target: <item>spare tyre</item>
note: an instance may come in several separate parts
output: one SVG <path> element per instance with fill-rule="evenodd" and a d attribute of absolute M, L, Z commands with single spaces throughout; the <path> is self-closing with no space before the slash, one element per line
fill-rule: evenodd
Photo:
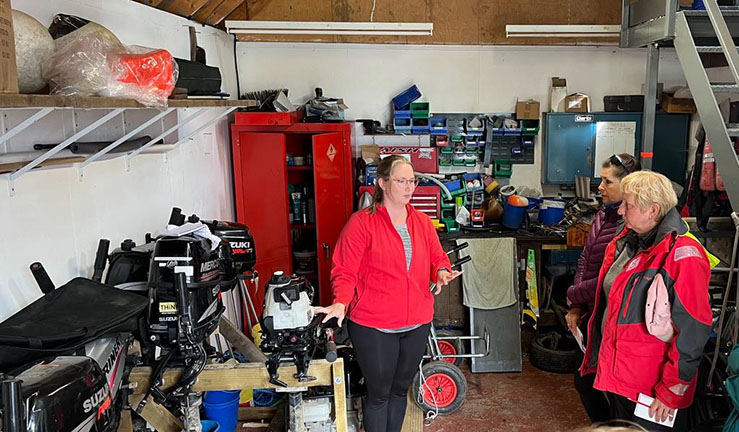
<path fill-rule="evenodd" d="M 532 344 L 530 352 L 530 363 L 539 369 L 547 372 L 558 373 L 574 373 L 578 368 L 582 358 L 582 354 L 574 338 L 570 335 L 562 335 L 556 332 L 549 332 L 535 338 Z"/>

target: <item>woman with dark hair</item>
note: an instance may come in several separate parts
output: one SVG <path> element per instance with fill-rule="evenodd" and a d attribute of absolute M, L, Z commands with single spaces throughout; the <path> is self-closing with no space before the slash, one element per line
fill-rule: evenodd
<path fill-rule="evenodd" d="M 434 294 L 439 294 L 442 288 L 461 273 L 452 271 L 450 262 L 442 247 L 430 218 L 408 204 L 418 183 L 412 164 L 404 157 L 395 155 L 384 158 L 379 165 L 372 205 L 353 214 L 339 237 L 333 259 L 331 278 L 333 293 L 333 304 L 324 308 L 317 308 L 316 312 L 326 314 L 324 321 L 336 316 L 340 326 L 346 314 L 348 318 L 348 328 L 357 360 L 365 379 L 368 393 L 363 408 L 365 431 L 370 432 L 400 432 L 405 414 L 408 390 L 423 355 L 433 315 L 433 297 L 428 285 L 433 281 L 438 284 Z"/>
<path fill-rule="evenodd" d="M 595 216 L 584 248 L 579 260 L 574 282 L 567 292 L 567 299 L 570 309 L 566 317 L 567 324 L 574 335 L 577 326 L 586 335 L 586 325 L 579 325 L 586 322 L 592 312 L 599 272 L 602 265 L 606 247 L 616 234 L 618 225 L 621 221 L 618 209 L 622 199 L 621 180 L 629 174 L 641 169 L 639 162 L 631 155 L 624 153 L 618 155 L 614 154 L 602 164 L 601 182 L 598 188 L 602 196 L 603 204 Z M 594 423 L 610 420 L 610 408 L 603 392 L 594 389 L 593 384 L 595 377 L 593 373 L 581 376 L 579 372 L 575 372 L 575 387 L 590 419 Z"/>

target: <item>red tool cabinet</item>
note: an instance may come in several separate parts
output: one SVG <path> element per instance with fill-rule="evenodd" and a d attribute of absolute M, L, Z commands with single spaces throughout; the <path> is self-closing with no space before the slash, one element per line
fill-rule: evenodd
<path fill-rule="evenodd" d="M 293 252 L 297 247 L 301 251 L 316 251 L 316 272 L 307 275 L 317 289 L 319 304 L 326 305 L 331 303 L 330 275 L 331 256 L 340 232 L 353 211 L 353 162 L 352 141 L 353 125 L 349 123 L 298 123 L 286 126 L 260 126 L 232 124 L 233 174 L 237 221 L 249 225 L 257 250 L 257 262 L 255 268 L 260 274 L 260 286 L 257 292 L 257 302 L 261 306 L 264 293 L 263 286 L 276 270 L 293 273 Z M 314 224 L 289 223 L 290 204 L 288 184 L 312 187 L 315 204 Z M 312 158 L 312 166 L 287 166 L 287 154 Z"/>

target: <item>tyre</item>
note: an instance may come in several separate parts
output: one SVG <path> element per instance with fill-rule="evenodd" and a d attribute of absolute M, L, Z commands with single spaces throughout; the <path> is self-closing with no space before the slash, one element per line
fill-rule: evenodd
<path fill-rule="evenodd" d="M 443 361 L 435 361 L 423 365 L 422 372 L 425 379 L 425 383 L 421 384 L 421 378 L 418 372 L 414 378 L 412 388 L 414 399 L 419 407 L 426 412 L 431 411 L 437 411 L 441 415 L 449 414 L 459 409 L 462 405 L 466 396 L 467 388 L 466 379 L 459 368 Z M 419 398 L 419 388 L 422 384 L 422 395 Z"/>
<path fill-rule="evenodd" d="M 556 332 L 551 332 L 539 336 L 535 338 L 532 344 L 530 352 L 530 363 L 539 369 L 547 372 L 558 373 L 574 373 L 578 368 L 582 355 L 576 342 L 572 336 L 568 335 L 564 336 Z"/>
<path fill-rule="evenodd" d="M 464 344 L 462 340 L 439 340 L 438 342 L 442 355 L 458 355 L 465 354 Z M 464 363 L 464 358 L 444 358 L 441 360 L 459 367 Z M 437 337 L 459 336 L 458 332 L 442 330 L 436 330 Z"/>

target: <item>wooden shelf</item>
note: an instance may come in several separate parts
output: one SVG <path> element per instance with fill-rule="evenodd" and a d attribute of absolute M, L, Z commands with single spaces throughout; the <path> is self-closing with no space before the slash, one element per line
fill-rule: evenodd
<path fill-rule="evenodd" d="M 311 166 L 289 166 L 287 167 L 288 171 L 310 171 L 314 168 Z"/>
<path fill-rule="evenodd" d="M 0 109 L 7 108 L 42 108 L 46 107 L 65 108 L 140 108 L 150 108 L 132 99 L 104 97 L 62 96 L 54 95 L 7 94 L 6 94 L 0 94 Z M 250 100 L 208 99 L 168 99 L 168 107 L 173 108 L 206 107 L 245 107 L 256 106 L 256 101 Z"/>

